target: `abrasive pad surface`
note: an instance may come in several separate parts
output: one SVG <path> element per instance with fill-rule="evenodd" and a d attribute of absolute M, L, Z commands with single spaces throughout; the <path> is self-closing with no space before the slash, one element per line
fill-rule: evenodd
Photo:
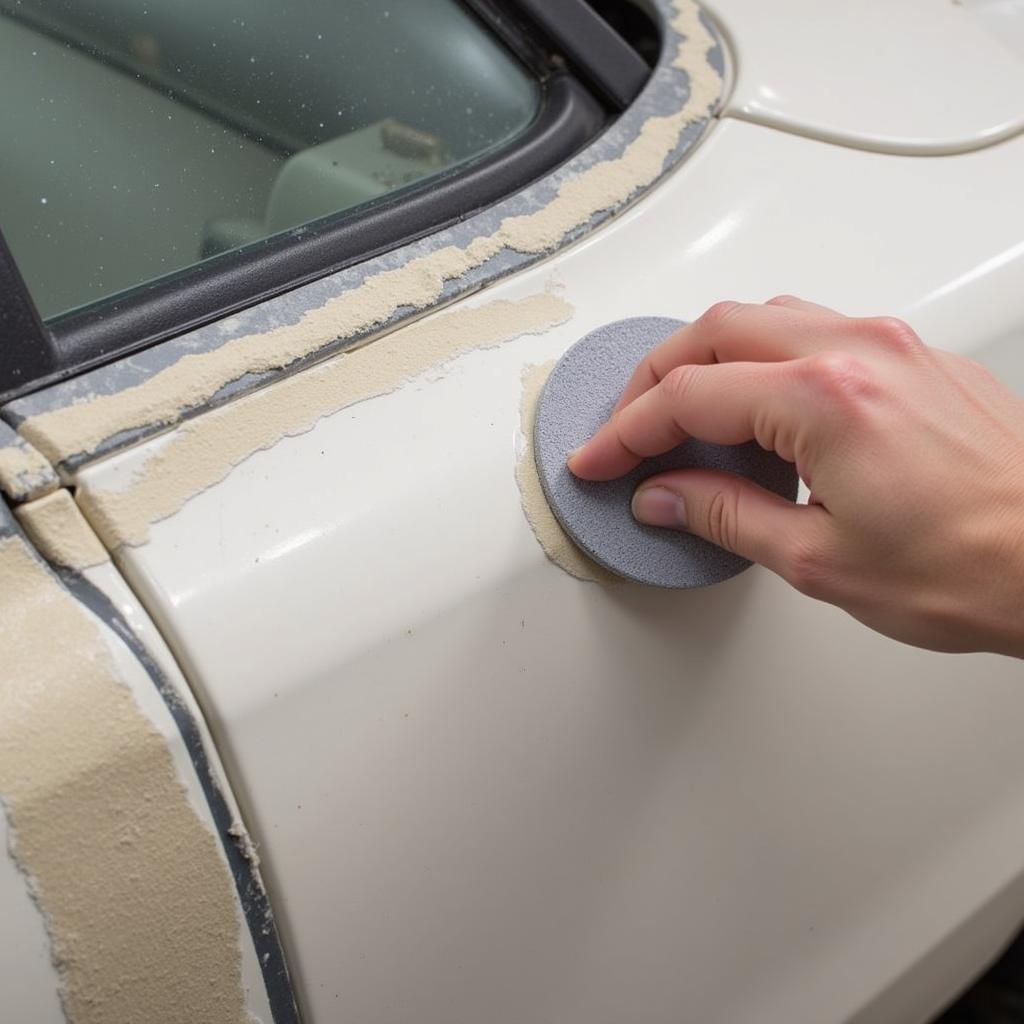
<path fill-rule="evenodd" d="M 663 587 L 686 588 L 714 584 L 741 572 L 750 562 L 690 534 L 645 526 L 633 519 L 630 500 L 638 484 L 654 474 L 678 468 L 713 468 L 743 475 L 793 501 L 797 496 L 798 478 L 794 467 L 753 442 L 737 446 L 721 446 L 690 439 L 668 453 L 646 460 L 624 477 L 608 482 L 581 481 L 570 473 L 565 463 L 569 453 L 587 441 L 608 418 L 636 365 L 653 348 L 685 324 L 669 318 L 644 317 L 613 322 L 590 333 L 565 353 L 551 373 L 540 397 L 534 429 L 535 452 L 539 477 L 554 514 L 575 543 L 600 564 L 630 580 Z"/>

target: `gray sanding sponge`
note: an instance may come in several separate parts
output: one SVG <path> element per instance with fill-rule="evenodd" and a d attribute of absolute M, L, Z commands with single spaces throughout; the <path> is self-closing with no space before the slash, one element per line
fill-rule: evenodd
<path fill-rule="evenodd" d="M 690 588 L 718 583 L 743 571 L 752 563 L 693 535 L 641 525 L 632 516 L 631 499 L 638 484 L 657 473 L 682 468 L 710 468 L 743 475 L 792 501 L 797 497 L 798 477 L 793 466 L 754 443 L 725 447 L 690 439 L 668 453 L 646 460 L 622 478 L 605 482 L 582 481 L 566 468 L 567 455 L 588 440 L 609 417 L 638 362 L 685 323 L 661 317 L 643 317 L 612 322 L 590 333 L 570 348 L 555 366 L 540 395 L 534 427 L 534 448 L 539 478 L 553 513 L 572 540 L 596 562 L 628 580 L 669 588 Z"/>

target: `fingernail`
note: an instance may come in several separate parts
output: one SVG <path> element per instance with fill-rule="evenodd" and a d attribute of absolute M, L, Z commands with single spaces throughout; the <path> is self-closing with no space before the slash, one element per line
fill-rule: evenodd
<path fill-rule="evenodd" d="M 635 491 L 632 501 L 632 513 L 639 522 L 652 526 L 686 529 L 686 512 L 684 500 L 676 493 L 660 486 L 652 486 Z"/>
<path fill-rule="evenodd" d="M 584 446 L 579 446 L 569 452 L 566 458 L 566 463 L 571 472 L 572 470 L 572 463 L 575 458 L 582 450 Z"/>

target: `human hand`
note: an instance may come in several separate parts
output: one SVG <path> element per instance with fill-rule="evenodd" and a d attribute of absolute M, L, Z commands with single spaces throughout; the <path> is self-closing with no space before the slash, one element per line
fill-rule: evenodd
<path fill-rule="evenodd" d="M 971 359 L 927 347 L 908 325 L 894 318 L 852 318 L 787 295 L 761 305 L 721 302 L 652 351 L 637 368 L 607 424 L 568 460 L 571 471 L 585 480 L 610 480 L 692 436 L 714 443 L 733 444 L 754 440 L 794 464 L 812 494 L 808 505 L 795 505 L 739 476 L 707 470 L 676 470 L 647 479 L 633 495 L 634 516 L 643 523 L 688 531 L 773 570 L 806 595 L 835 604 L 878 631 L 910 644 L 942 651 L 988 650 L 1024 657 L 1024 402 Z"/>

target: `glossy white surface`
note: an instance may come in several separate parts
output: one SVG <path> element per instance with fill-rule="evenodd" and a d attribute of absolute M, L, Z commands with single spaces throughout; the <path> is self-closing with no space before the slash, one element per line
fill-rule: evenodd
<path fill-rule="evenodd" d="M 474 354 L 391 395 L 352 407 L 248 460 L 166 522 L 120 562 L 195 685 L 263 852 L 278 912 L 284 912 L 309 1020 L 598 1024 L 692 1022 L 900 1021 L 923 1021 L 990 956 L 1024 912 L 1024 668 L 1009 659 L 928 655 L 877 637 L 835 609 L 804 599 L 758 568 L 712 590 L 678 593 L 578 583 L 547 562 L 524 521 L 514 480 L 522 366 L 554 357 L 594 325 L 638 313 L 692 318 L 714 300 L 797 292 L 852 312 L 905 314 L 935 343 L 980 354 L 1024 391 L 1023 210 L 1018 202 L 1024 138 L 972 154 L 933 160 L 875 155 L 727 120 L 671 179 L 624 218 L 560 256 L 469 301 L 530 294 L 555 281 L 578 313 L 549 335 Z M 141 463 L 157 440 L 84 471 L 83 481 L 102 486 Z"/>
<path fill-rule="evenodd" d="M 50 959 L 49 945 L 41 913 L 30 895 L 25 879 L 10 856 L 10 835 L 6 817 L 0 806 L 0 1002 L 3 1019 L 15 1022 L 30 1021 L 34 1024 L 66 1024 L 58 993 L 59 979 Z"/>
<path fill-rule="evenodd" d="M 1000 39 L 1024 60 L 1024 0 L 962 0 L 989 31 Z"/>
<path fill-rule="evenodd" d="M 813 0 L 712 0 L 707 4 L 731 39 L 737 76 L 726 114 L 861 148 L 908 153 L 949 153 L 985 146 L 1024 129 L 1024 54 L 1014 40 L 1024 32 L 1024 9 L 1012 1 L 967 4 L 954 0 L 868 0 L 858 3 L 834 4 Z"/>

